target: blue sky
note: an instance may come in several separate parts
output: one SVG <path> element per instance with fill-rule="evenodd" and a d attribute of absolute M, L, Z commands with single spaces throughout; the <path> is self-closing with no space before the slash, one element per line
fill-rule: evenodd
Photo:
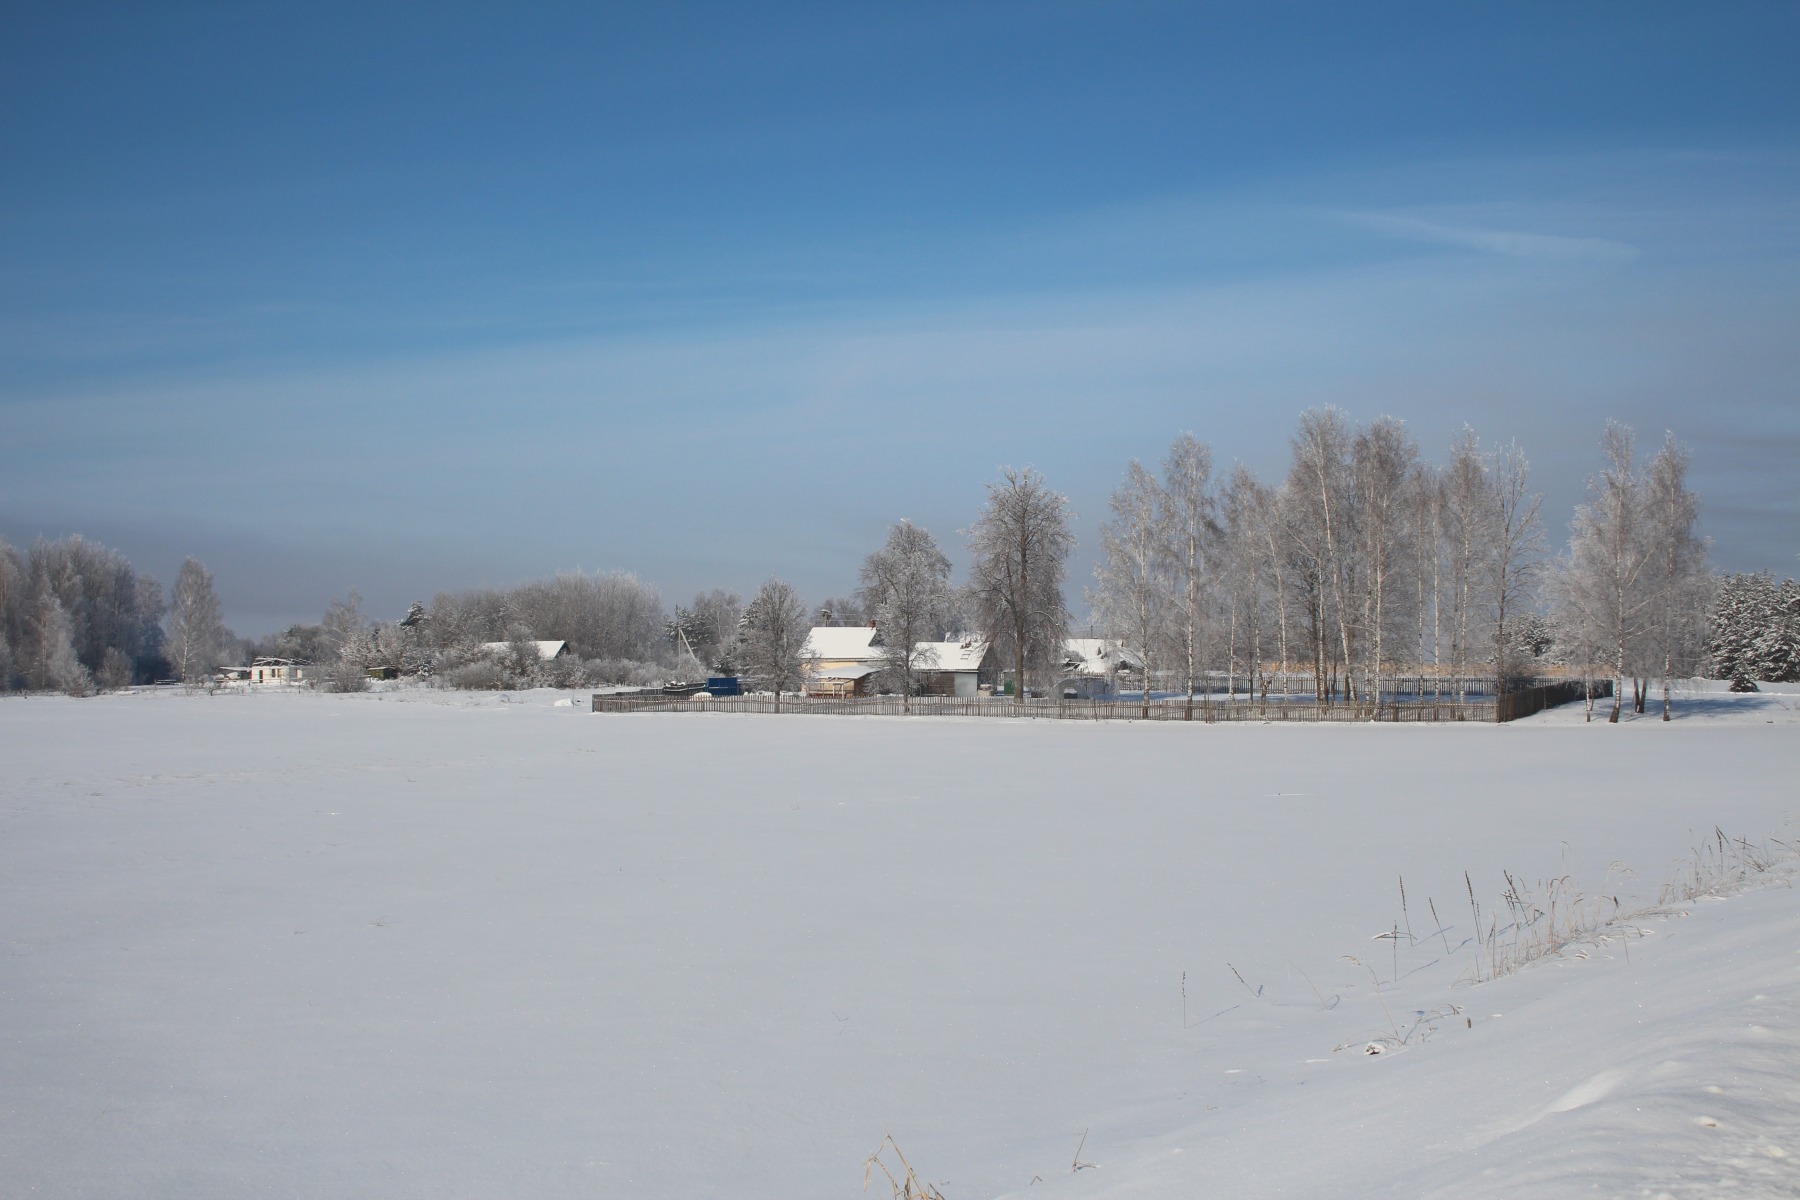
<path fill-rule="evenodd" d="M 1800 6 L 1773 5 L 1244 5 L 533 6 L 14 6 L 0 62 L 0 534 L 14 543 L 79 531 L 117 546 L 165 583 L 189 552 L 208 563 L 240 633 L 311 619 L 353 587 L 384 617 L 441 588 L 505 583 L 571 568 L 635 570 L 675 602 L 708 585 L 746 590 L 779 573 L 815 597 L 845 591 L 892 519 L 912 517 L 954 549 L 1000 464 L 1034 464 L 1073 499 L 1085 548 L 1129 457 L 1154 460 L 1187 428 L 1268 478 L 1279 477 L 1297 412 L 1318 403 L 1403 418 L 1435 457 L 1463 423 L 1526 447 L 1559 542 L 1609 416 L 1633 422 L 1647 446 L 1671 428 L 1688 444 L 1719 566 L 1800 571 L 1800 38 Z"/>

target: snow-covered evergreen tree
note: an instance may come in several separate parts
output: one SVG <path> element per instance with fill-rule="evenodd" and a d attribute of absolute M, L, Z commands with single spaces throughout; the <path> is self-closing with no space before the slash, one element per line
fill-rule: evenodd
<path fill-rule="evenodd" d="M 1730 574 L 1717 580 L 1707 622 L 1706 669 L 1713 678 L 1732 680 L 1735 690 L 1753 690 L 1754 681 L 1800 681 L 1800 583 L 1790 579 L 1777 586 L 1770 572 Z"/>

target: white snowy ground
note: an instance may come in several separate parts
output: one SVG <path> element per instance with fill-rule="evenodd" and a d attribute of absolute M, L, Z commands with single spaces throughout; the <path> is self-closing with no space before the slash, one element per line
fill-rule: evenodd
<path fill-rule="evenodd" d="M 1800 695 L 1696 696 L 1678 720 L 1584 725 L 1577 708 L 1506 727 L 1184 725 L 590 713 L 551 692 L 505 698 L 399 691 L 365 696 L 160 694 L 0 701 L 0 1196 L 824 1197 L 860 1194 L 863 1159 L 889 1133 L 947 1197 L 1800 1195 L 1800 891 L 1777 885 L 1635 923 L 1645 933 L 1477 985 L 1465 867 L 1486 912 L 1498 909 L 1504 868 L 1532 883 L 1571 871 L 1588 890 L 1643 903 L 1711 831 L 1789 837 L 1800 806 Z M 1418 941 L 1373 938 L 1407 920 Z"/>

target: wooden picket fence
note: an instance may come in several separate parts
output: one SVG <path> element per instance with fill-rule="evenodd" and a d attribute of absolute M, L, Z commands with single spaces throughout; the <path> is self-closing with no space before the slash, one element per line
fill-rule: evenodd
<path fill-rule="evenodd" d="M 1140 701 L 1031 699 L 1021 703 L 1011 698 L 912 697 L 910 704 L 893 695 L 861 698 L 812 698 L 784 695 L 778 711 L 773 696 L 757 695 L 700 699 L 649 694 L 613 695 L 595 693 L 592 700 L 593 713 L 735 713 L 858 716 L 945 716 L 1077 720 L 1130 720 L 1218 722 L 1495 722 L 1498 710 L 1494 698 L 1384 700 L 1379 706 L 1366 702 L 1321 703 L 1311 699 L 1273 699 L 1196 697 L 1190 715 L 1185 699 L 1151 700 L 1147 717 Z"/>
<path fill-rule="evenodd" d="M 1610 697 L 1613 690 L 1612 680 L 1608 679 L 1585 683 L 1579 680 L 1561 681 L 1511 692 L 1499 697 L 1495 709 L 1495 719 L 1500 722 L 1507 722 L 1531 715 L 1549 708 L 1568 703 Z"/>

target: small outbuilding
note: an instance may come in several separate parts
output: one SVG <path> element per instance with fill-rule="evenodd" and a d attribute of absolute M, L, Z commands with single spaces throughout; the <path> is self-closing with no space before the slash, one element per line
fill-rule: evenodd
<path fill-rule="evenodd" d="M 985 638 L 973 636 L 956 641 L 920 642 L 915 646 L 914 669 L 920 695 L 977 698 L 984 684 L 991 690 L 998 677 L 998 666 L 991 644 Z"/>

